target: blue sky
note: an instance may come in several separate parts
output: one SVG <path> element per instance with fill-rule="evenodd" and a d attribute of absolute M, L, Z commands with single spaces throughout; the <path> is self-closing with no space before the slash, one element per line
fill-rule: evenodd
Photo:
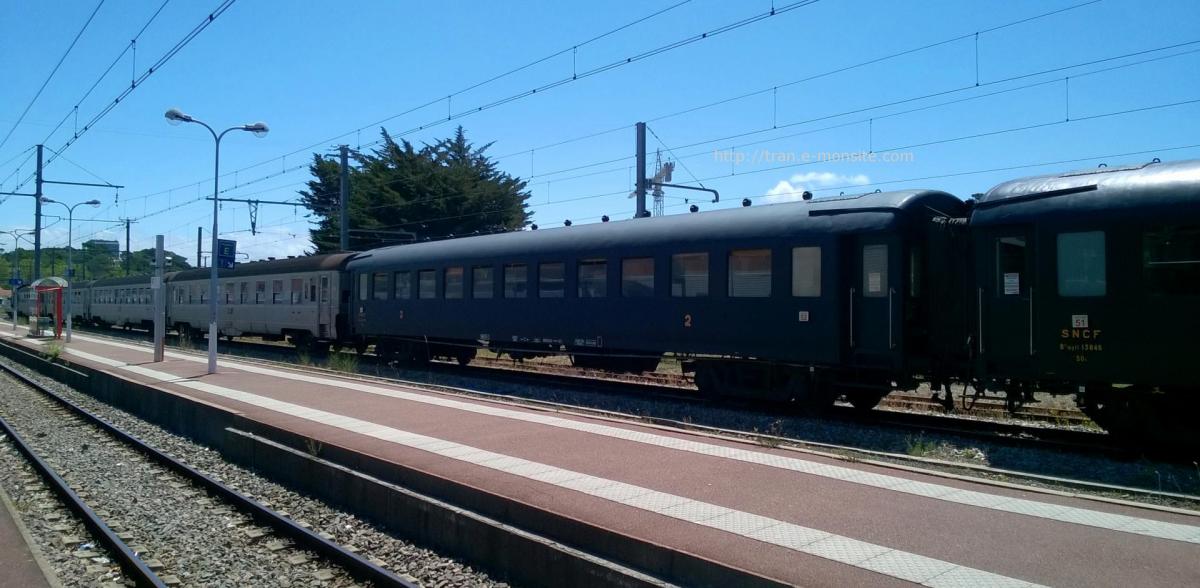
<path fill-rule="evenodd" d="M 490 143 L 504 170 L 529 180 L 534 221 L 545 227 L 632 215 L 633 123 L 650 121 L 649 148 L 677 161 L 675 183 L 702 183 L 721 192 L 722 203 L 712 205 L 702 194 L 668 190 L 667 214 L 686 213 L 686 197 L 704 209 L 787 200 L 806 188 L 818 195 L 929 186 L 967 197 L 1013 177 L 1096 165 L 1200 157 L 1200 100 L 1200 42 L 1200 5 L 1196 0 L 1103 0 L 1022 23 L 1023 19 L 1082 4 L 1087 0 L 1009 1 L 823 0 L 734 30 L 404 137 L 418 143 L 444 136 L 460 123 L 475 142 Z M 235 132 L 222 143 L 222 185 L 228 197 L 289 200 L 304 183 L 312 151 L 332 152 L 337 144 L 366 145 L 378 139 L 378 121 L 454 93 L 454 97 L 383 123 L 394 134 L 750 17 L 771 10 L 772 1 L 666 0 L 635 2 L 296 2 L 240 0 L 47 167 L 47 179 L 108 182 L 127 186 L 119 191 L 48 185 L 46 195 L 70 203 L 99 197 L 101 209 L 79 208 L 78 218 L 135 218 L 133 248 L 150 247 L 157 232 L 167 235 L 167 247 L 194 255 L 196 227 L 211 224 L 212 140 L 199 126 L 167 126 L 161 114 L 172 106 L 221 127 L 263 120 L 273 129 L 265 139 Z M 163 2 L 108 0 L 0 152 L 0 191 L 12 190 L 32 172 L 23 151 L 45 139 Z M 10 129 L 98 2 L 87 0 L 12 3 L 0 24 L 0 138 Z M 171 0 L 137 42 L 77 110 L 82 126 L 221 2 Z M 253 237 L 245 204 L 226 203 L 221 212 L 221 231 L 254 258 L 300 253 L 309 247 L 303 209 L 263 205 Z M 468 92 L 467 87 L 667 8 L 658 16 Z M 0 229 L 32 226 L 32 198 L 13 197 L 0 204 Z M 76 237 L 123 238 L 123 230 L 104 223 L 77 223 Z M 797 84 L 793 82 L 958 37 L 964 38 Z M 74 115 L 45 142 L 56 151 L 74 134 Z M 44 245 L 66 245 L 65 222 L 46 229 Z M 682 114 L 665 116 L 755 92 L 752 96 Z M 850 156 L 876 150 L 875 161 Z M 1081 65 L 1137 52 L 1142 55 Z M 824 153 L 843 160 L 816 162 Z"/>

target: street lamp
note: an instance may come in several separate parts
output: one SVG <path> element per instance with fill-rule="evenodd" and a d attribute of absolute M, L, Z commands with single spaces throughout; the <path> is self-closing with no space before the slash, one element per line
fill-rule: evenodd
<path fill-rule="evenodd" d="M 218 251 L 219 173 L 220 140 L 230 131 L 239 130 L 251 132 L 261 139 L 270 131 L 266 123 L 260 122 L 232 127 L 218 133 L 209 125 L 175 108 L 171 108 L 164 115 L 170 124 L 175 125 L 186 122 L 202 125 L 212 134 L 215 143 L 213 208 L 213 224 L 212 229 L 210 273 L 210 318 L 208 348 L 208 374 L 216 374 L 218 327 L 218 265 L 216 257 Z"/>
<path fill-rule="evenodd" d="M 94 199 L 72 205 L 68 205 L 42 196 L 42 203 L 59 204 L 68 209 L 68 249 L 66 321 L 65 342 L 70 344 L 72 337 L 73 309 L 73 280 L 74 276 L 73 259 L 73 212 L 76 207 L 82 205 L 97 207 L 102 203 L 98 200 Z"/>
<path fill-rule="evenodd" d="M 10 302 L 12 314 L 12 330 L 15 332 L 17 328 L 18 312 L 18 287 L 16 283 L 19 272 L 18 266 L 19 262 L 18 254 L 20 238 L 34 234 L 34 231 L 14 229 L 2 233 L 13 236 L 14 241 L 12 271 L 12 277 L 10 284 L 12 296 Z"/>

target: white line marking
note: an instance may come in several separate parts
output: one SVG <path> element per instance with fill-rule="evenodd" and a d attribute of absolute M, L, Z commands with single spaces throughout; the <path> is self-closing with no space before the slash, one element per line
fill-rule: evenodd
<path fill-rule="evenodd" d="M 229 388 L 189 379 L 139 366 L 122 364 L 113 366 L 133 373 L 336 428 L 436 454 L 443 457 L 562 487 L 643 510 L 702 525 L 859 568 L 933 587 L 1019 586 L 1028 587 L 1036 584 L 1004 576 L 740 511 L 613 480 L 606 479 L 423 435 Z M 72 349 L 72 355 L 111 366 L 114 360 Z M 747 528 L 768 529 L 769 533 L 747 533 Z"/>
<path fill-rule="evenodd" d="M 458 410 L 583 432 L 655 446 L 771 467 L 958 504 L 1163 539 L 1200 544 L 1200 527 L 1067 506 L 1050 505 L 1038 501 L 960 489 L 954 487 L 773 454 L 695 441 L 624 428 L 490 406 L 330 378 L 307 375 L 226 361 L 225 365 L 245 372 L 339 388 Z M 75 335 L 76 338 L 110 346 L 150 353 L 152 349 Z M 203 364 L 206 358 L 170 352 L 166 356 Z"/>

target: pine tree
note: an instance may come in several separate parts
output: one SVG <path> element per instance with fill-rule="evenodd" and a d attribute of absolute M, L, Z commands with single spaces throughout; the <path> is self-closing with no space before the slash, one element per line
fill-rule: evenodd
<path fill-rule="evenodd" d="M 352 152 L 351 187 L 349 210 L 352 250 L 363 250 L 400 242 L 519 230 L 528 224 L 526 182 L 501 171 L 485 153 L 491 144 L 475 147 L 460 126 L 451 137 L 417 148 L 407 141 L 396 141 L 382 128 L 383 145 L 369 153 Z M 316 225 L 310 232 L 317 252 L 331 252 L 339 249 L 339 163 L 333 158 L 315 154 L 310 170 L 315 179 L 308 181 L 308 189 L 300 192 L 303 202 L 312 212 Z"/>

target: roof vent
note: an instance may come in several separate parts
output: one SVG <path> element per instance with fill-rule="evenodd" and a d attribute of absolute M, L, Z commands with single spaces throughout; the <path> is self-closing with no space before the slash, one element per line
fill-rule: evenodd
<path fill-rule="evenodd" d="M 748 198 L 743 198 L 742 203 L 742 207 L 747 207 L 751 206 L 752 201 Z"/>
<path fill-rule="evenodd" d="M 693 204 L 689 206 L 689 210 L 691 213 L 695 213 L 699 211 L 699 207 L 697 205 Z"/>
<path fill-rule="evenodd" d="M 610 217 L 607 215 L 603 215 L 601 218 L 601 222 L 602 222 L 606 223 L 610 221 Z"/>
<path fill-rule="evenodd" d="M 277 259 L 274 257 L 268 257 L 267 260 L 270 261 L 274 261 Z"/>
<path fill-rule="evenodd" d="M 563 226 L 569 227 L 572 225 L 572 221 L 568 219 L 566 219 L 563 224 L 565 225 Z"/>
<path fill-rule="evenodd" d="M 813 195 L 811 191 L 805 190 L 802 194 L 801 196 L 803 201 L 808 201 L 812 199 Z"/>
<path fill-rule="evenodd" d="M 534 224 L 532 224 L 530 228 L 534 231 L 538 230 L 538 226 L 535 222 Z"/>

